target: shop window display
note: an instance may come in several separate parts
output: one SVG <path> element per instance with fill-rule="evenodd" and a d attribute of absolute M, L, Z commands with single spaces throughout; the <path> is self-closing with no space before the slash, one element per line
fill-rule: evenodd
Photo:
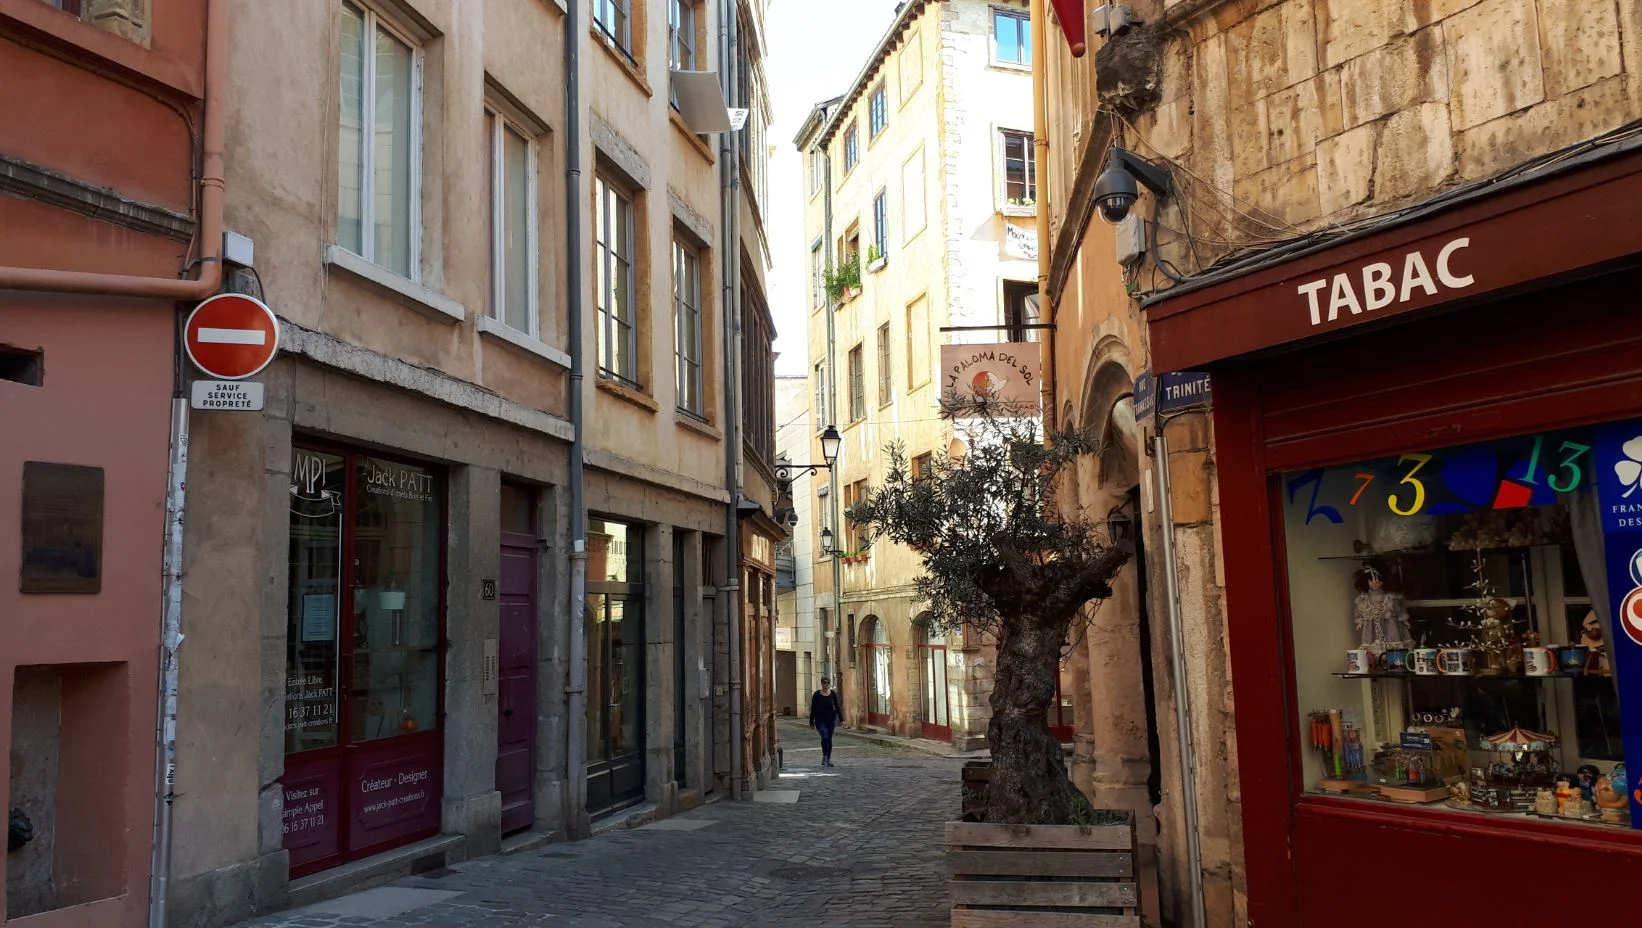
<path fill-rule="evenodd" d="M 1609 644 L 1609 586 L 1631 586 L 1608 569 L 1601 496 L 1618 495 L 1599 482 L 1600 427 L 1512 438 L 1281 475 L 1288 588 L 1306 792 L 1465 811 L 1524 821 L 1537 817 L 1613 826 L 1631 825 L 1614 661 Z"/>

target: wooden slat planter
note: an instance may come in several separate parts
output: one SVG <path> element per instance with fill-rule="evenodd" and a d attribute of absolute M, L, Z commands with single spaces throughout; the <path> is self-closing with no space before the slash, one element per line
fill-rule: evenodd
<path fill-rule="evenodd" d="M 1016 826 L 950 821 L 947 832 L 953 928 L 1140 928 L 1139 889 L 1136 879 L 1133 825 L 1067 826 Z"/>

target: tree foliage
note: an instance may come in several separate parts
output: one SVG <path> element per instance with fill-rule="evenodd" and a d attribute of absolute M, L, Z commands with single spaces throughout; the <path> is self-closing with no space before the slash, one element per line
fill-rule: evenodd
<path fill-rule="evenodd" d="M 927 603 L 933 626 L 951 631 L 967 625 L 996 639 L 999 651 L 988 738 L 994 756 L 986 820 L 1026 824 L 1069 824 L 1081 799 L 1067 776 L 1058 742 L 1048 728 L 1048 709 L 1054 698 L 1061 650 L 1086 604 L 1110 596 L 1112 580 L 1131 555 L 1106 537 L 1103 525 L 1062 513 L 1055 498 L 1061 474 L 1098 448 L 1086 433 L 1060 430 L 1046 440 L 1031 413 L 973 395 L 945 399 L 941 413 L 965 433 L 967 448 L 962 456 L 936 455 L 928 471 L 912 475 L 904 447 L 893 443 L 887 450 L 890 468 L 885 481 L 849 510 L 849 517 L 880 537 L 911 546 L 922 554 L 925 572 L 915 582 L 919 598 Z"/>

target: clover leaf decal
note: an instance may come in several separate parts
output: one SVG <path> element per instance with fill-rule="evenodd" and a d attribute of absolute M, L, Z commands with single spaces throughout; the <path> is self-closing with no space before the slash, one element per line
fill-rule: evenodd
<path fill-rule="evenodd" d="M 1642 487 L 1642 436 L 1638 436 L 1625 443 L 1621 448 L 1626 458 L 1614 464 L 1614 471 L 1621 484 L 1627 487 L 1622 497 L 1627 498 Z"/>

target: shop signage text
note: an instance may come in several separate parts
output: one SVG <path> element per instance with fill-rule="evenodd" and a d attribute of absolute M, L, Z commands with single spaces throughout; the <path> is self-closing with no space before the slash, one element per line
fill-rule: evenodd
<path fill-rule="evenodd" d="M 1642 433 L 1642 419 L 1613 424 L 1599 431 L 1595 444 L 1595 478 L 1604 548 L 1610 620 L 1602 633 L 1613 664 L 1614 683 L 1619 699 L 1620 723 L 1628 768 L 1637 769 L 1642 760 L 1634 753 L 1642 738 L 1642 666 L 1642 510 Z M 1632 829 L 1642 829 L 1642 790 L 1633 778 L 1629 785 Z"/>
<path fill-rule="evenodd" d="M 1314 327 L 1338 321 L 1343 310 L 1354 316 L 1408 302 L 1420 295 L 1436 297 L 1442 289 L 1454 291 L 1470 288 L 1476 281 L 1474 274 L 1461 274 L 1455 267 L 1455 256 L 1470 246 L 1470 237 L 1462 237 L 1446 242 L 1429 263 L 1421 250 L 1410 251 L 1403 256 L 1400 273 L 1390 262 L 1377 262 L 1364 265 L 1356 273 L 1346 272 L 1300 284 L 1296 292 L 1305 298 L 1310 324 Z"/>
<path fill-rule="evenodd" d="M 365 488 L 367 492 L 415 502 L 427 502 L 433 499 L 433 475 L 416 469 L 365 458 L 363 462 L 365 470 Z"/>
<path fill-rule="evenodd" d="M 283 790 L 282 829 L 287 847 L 302 844 L 310 832 L 326 829 L 328 823 L 334 831 L 334 815 L 330 809 L 330 796 L 318 778 L 310 778 L 301 783 L 286 786 Z"/>
<path fill-rule="evenodd" d="M 1036 408 L 1039 404 L 1038 373 L 1041 362 L 1041 348 L 1037 342 L 986 344 L 946 345 L 941 348 L 943 396 L 974 396 L 994 403 Z"/>
<path fill-rule="evenodd" d="M 1162 375 L 1158 380 L 1157 401 L 1159 408 L 1165 413 L 1183 410 L 1205 405 L 1209 402 L 1211 390 L 1210 374 L 1197 372 L 1180 372 Z"/>

